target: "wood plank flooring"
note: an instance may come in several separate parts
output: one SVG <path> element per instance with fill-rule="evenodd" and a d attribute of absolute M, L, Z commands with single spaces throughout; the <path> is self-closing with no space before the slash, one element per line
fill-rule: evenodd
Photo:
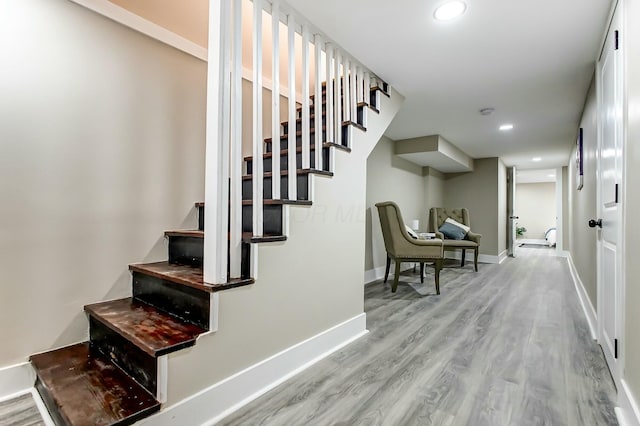
<path fill-rule="evenodd" d="M 419 276 L 408 271 L 401 278 L 397 293 L 391 294 L 389 284 L 373 283 L 365 288 L 365 304 L 369 334 L 325 359 L 246 406 L 223 421 L 224 425 L 488 425 L 617 425 L 614 409 L 615 390 L 599 346 L 592 340 L 571 279 L 566 259 L 549 256 L 551 250 L 505 260 L 502 265 L 481 264 L 476 274 L 470 264 L 460 269 L 456 261 L 447 264 L 441 275 L 441 297 L 434 294 L 433 269 L 429 268 L 424 285 L 419 284 Z"/>
<path fill-rule="evenodd" d="M 0 425 L 27 426 L 44 426 L 45 424 L 36 405 L 32 395 L 29 393 L 16 397 L 6 401 L 0 402 Z"/>

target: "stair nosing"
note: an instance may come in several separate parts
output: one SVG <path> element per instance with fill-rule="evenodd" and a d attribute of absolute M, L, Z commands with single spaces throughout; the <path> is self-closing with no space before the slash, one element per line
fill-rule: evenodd
<path fill-rule="evenodd" d="M 190 347 L 195 345 L 198 336 L 186 340 L 182 342 L 159 349 L 154 349 L 146 344 L 143 340 L 136 336 L 126 329 L 116 326 L 112 321 L 95 311 L 95 307 L 102 305 L 119 301 L 128 301 L 130 304 L 136 300 L 131 297 L 128 298 L 118 299 L 90 304 L 84 307 L 85 312 L 97 320 L 112 331 L 118 334 L 149 355 L 155 358 L 185 348 Z M 162 315 L 170 318 L 175 321 L 179 321 L 199 328 L 203 331 L 197 335 L 199 335 L 207 332 L 208 330 L 204 329 L 178 317 L 171 315 L 156 307 L 141 301 L 135 301 L 139 304 L 144 304 L 158 312 Z"/>
<path fill-rule="evenodd" d="M 278 199 L 263 199 L 263 205 L 301 205 L 308 206 L 312 205 L 312 200 L 300 200 Z M 249 206 L 253 205 L 253 200 L 242 200 L 242 206 L 250 205 Z"/>
<path fill-rule="evenodd" d="M 160 272 L 152 271 L 144 268 L 144 265 L 157 265 L 162 264 L 171 265 L 166 261 L 159 261 L 161 262 L 141 263 L 136 263 L 128 265 L 131 272 L 135 272 L 151 276 L 156 278 L 192 288 L 209 293 L 213 293 L 229 289 L 252 284 L 256 281 L 252 278 L 243 279 L 237 278 L 232 278 L 229 282 L 220 284 L 211 284 L 203 282 L 195 284 L 189 281 L 173 276 L 164 274 Z M 204 207 L 204 203 L 202 202 L 202 207 Z"/>
<path fill-rule="evenodd" d="M 200 238 L 204 238 L 204 231 L 200 230 L 192 229 L 186 229 L 184 230 L 173 230 L 165 231 L 164 235 L 167 237 L 175 237 Z"/>
<path fill-rule="evenodd" d="M 327 176 L 334 176 L 334 173 L 329 171 L 316 169 L 297 169 L 297 175 L 300 176 L 312 174 Z M 249 180 L 253 178 L 253 174 L 242 175 L 242 180 Z M 273 176 L 273 172 L 264 172 L 263 177 L 267 178 Z M 280 176 L 288 176 L 289 174 L 288 170 L 281 170 Z"/>

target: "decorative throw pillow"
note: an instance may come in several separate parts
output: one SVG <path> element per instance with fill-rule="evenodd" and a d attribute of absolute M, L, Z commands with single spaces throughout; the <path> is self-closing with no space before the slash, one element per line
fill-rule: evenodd
<path fill-rule="evenodd" d="M 445 221 L 441 226 L 439 230 L 444 236 L 447 239 L 459 240 L 463 240 L 468 231 L 465 231 L 464 229 L 457 226 L 449 222 Z"/>
<path fill-rule="evenodd" d="M 418 235 L 416 234 L 414 230 L 413 230 L 408 226 L 405 223 L 405 228 L 408 234 L 414 239 L 418 239 Z"/>
<path fill-rule="evenodd" d="M 470 227 L 454 220 L 454 219 L 451 218 L 449 216 L 445 221 L 465 230 L 465 235 L 470 231 Z"/>

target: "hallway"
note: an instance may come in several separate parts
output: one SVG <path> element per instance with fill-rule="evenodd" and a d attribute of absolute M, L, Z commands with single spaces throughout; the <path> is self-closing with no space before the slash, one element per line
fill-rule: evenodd
<path fill-rule="evenodd" d="M 392 294 L 388 285 L 376 281 L 365 288 L 365 300 L 369 334 L 325 359 L 246 406 L 221 424 L 230 425 L 281 425 L 298 424 L 321 425 L 337 424 L 350 425 L 617 425 L 614 409 L 615 390 L 600 348 L 591 338 L 565 258 L 546 256 L 525 256 L 506 260 L 502 265 L 482 264 L 476 274 L 469 263 L 463 270 L 453 263 L 447 265 L 441 275 L 441 296 L 434 296 L 433 271 L 430 267 L 424 285 L 420 285 L 418 275 L 408 272 L 401 277 L 397 294 Z"/>

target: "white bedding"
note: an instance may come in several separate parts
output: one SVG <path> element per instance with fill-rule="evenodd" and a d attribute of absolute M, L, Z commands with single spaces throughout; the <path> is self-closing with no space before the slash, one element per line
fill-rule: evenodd
<path fill-rule="evenodd" d="M 550 247 L 556 245 L 556 228 L 551 228 L 547 230 L 545 234 L 545 238 L 547 242 Z"/>

